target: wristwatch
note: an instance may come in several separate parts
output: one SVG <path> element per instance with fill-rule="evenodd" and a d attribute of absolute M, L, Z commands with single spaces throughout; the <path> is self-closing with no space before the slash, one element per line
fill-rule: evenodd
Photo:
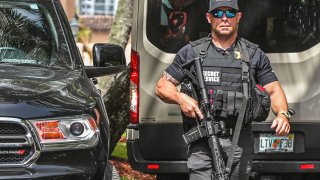
<path fill-rule="evenodd" d="M 282 114 L 286 117 L 288 121 L 291 119 L 291 114 L 287 111 L 281 111 L 277 114 Z"/>

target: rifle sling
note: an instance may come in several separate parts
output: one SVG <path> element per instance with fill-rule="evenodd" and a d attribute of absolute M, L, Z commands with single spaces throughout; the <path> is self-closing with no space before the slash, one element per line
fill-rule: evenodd
<path fill-rule="evenodd" d="M 242 107 L 239 113 L 235 129 L 233 136 L 231 149 L 230 154 L 227 161 L 226 170 L 227 172 L 231 172 L 231 168 L 233 160 L 236 147 L 238 143 L 239 138 L 246 110 L 248 100 L 249 86 L 249 77 L 251 73 L 249 73 L 249 67 L 248 65 L 250 61 L 249 60 L 249 54 L 246 48 L 247 48 L 245 44 L 241 41 L 239 39 L 238 43 L 241 56 L 242 70 L 243 87 L 244 97 L 242 104 Z"/>

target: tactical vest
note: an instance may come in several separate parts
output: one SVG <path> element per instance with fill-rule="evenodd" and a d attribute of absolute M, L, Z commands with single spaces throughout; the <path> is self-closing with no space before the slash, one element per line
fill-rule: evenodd
<path fill-rule="evenodd" d="M 214 112 L 216 117 L 222 118 L 226 118 L 232 116 L 237 116 L 240 110 L 243 96 L 242 70 L 241 60 L 233 57 L 229 55 L 225 57 L 216 51 L 212 50 L 215 47 L 210 46 L 208 50 L 208 54 L 203 60 L 202 65 L 205 87 L 206 87 L 207 93 L 211 107 L 211 111 Z"/>
<path fill-rule="evenodd" d="M 252 50 L 257 49 L 258 46 L 243 39 L 238 40 L 234 47 L 235 53 L 231 52 L 235 55 L 224 56 L 217 52 L 211 44 L 211 38 L 207 37 L 190 43 L 197 57 L 200 51 L 206 52 L 203 56 L 202 67 L 205 85 L 205 86 L 211 107 L 211 111 L 217 119 L 231 121 L 235 122 L 240 111 L 242 102 L 244 96 L 243 81 L 243 63 L 247 63 L 246 67 L 250 66 L 250 62 L 244 62 L 242 49 L 241 51 L 240 48 L 249 48 L 247 47 L 242 47 L 238 41 L 243 41 L 246 45 L 248 44 Z M 198 93 L 196 80 L 191 80 L 193 86 L 182 84 L 182 91 L 187 88 L 191 89 L 194 88 L 191 95 L 196 99 L 201 96 Z M 193 126 L 195 121 L 192 119 L 184 116 L 184 129 L 186 130 Z M 195 76 L 195 71 L 192 65 L 188 71 Z M 251 89 L 248 89 L 246 93 L 250 94 Z M 250 78 L 248 74 L 246 78 Z"/>

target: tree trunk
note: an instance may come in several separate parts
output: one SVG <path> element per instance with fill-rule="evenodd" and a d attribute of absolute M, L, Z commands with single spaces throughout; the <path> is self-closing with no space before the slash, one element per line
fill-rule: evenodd
<path fill-rule="evenodd" d="M 129 100 L 129 68 L 127 68 L 126 71 L 118 75 L 114 82 L 112 80 L 110 88 L 106 90 L 106 93 L 103 97 L 107 111 L 110 122 L 110 133 L 111 137 L 110 140 L 110 154 L 111 154 L 124 131 L 129 123 L 130 114 L 129 107 L 130 109 Z M 109 36 L 108 43 L 117 44 L 122 46 L 124 50 L 128 42 L 131 30 L 132 22 L 133 0 L 119 0 L 118 7 L 116 13 L 115 18 L 112 25 Z M 107 81 L 111 78 L 104 78 L 99 80 L 106 88 L 110 81 Z"/>
<path fill-rule="evenodd" d="M 117 78 L 110 84 L 110 88 L 108 89 L 106 94 L 103 97 L 110 123 L 110 151 L 109 149 L 110 154 L 111 154 L 124 131 L 125 131 L 126 127 L 129 123 L 130 113 L 129 108 L 130 110 L 129 97 L 129 69 L 131 68 L 127 68 L 125 72 L 123 72 L 117 76 Z"/>
<path fill-rule="evenodd" d="M 111 28 L 108 42 L 113 44 L 117 44 L 125 48 L 128 42 L 129 36 L 131 31 L 132 23 L 133 4 L 133 0 L 119 0 L 118 6 L 114 20 Z"/>

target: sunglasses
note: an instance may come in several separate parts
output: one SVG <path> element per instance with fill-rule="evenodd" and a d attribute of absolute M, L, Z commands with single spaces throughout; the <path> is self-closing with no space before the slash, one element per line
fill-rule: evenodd
<path fill-rule="evenodd" d="M 238 11 L 235 9 L 226 10 L 214 9 L 216 10 L 212 10 L 211 13 L 213 16 L 213 17 L 217 18 L 221 18 L 223 15 L 224 14 L 225 14 L 227 18 L 234 18 L 236 15 Z"/>

